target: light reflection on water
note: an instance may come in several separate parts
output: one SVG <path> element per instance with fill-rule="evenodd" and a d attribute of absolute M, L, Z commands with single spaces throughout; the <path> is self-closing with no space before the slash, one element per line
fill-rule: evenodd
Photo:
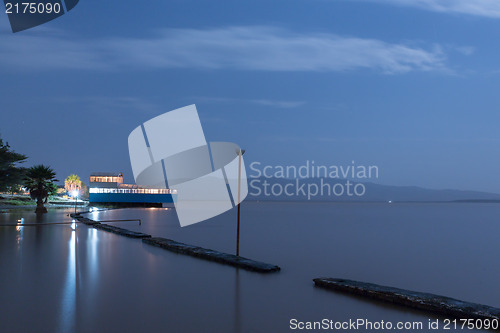
<path fill-rule="evenodd" d="M 500 275 L 500 266 L 496 261 L 500 226 L 497 222 L 500 206 L 493 204 L 344 204 L 244 203 L 242 209 L 241 251 L 244 256 L 280 265 L 283 270 L 279 274 L 263 275 L 164 251 L 141 242 L 94 229 L 81 224 L 29 227 L 0 227 L 0 320 L 3 332 L 30 331 L 123 331 L 132 332 L 155 331 L 188 332 L 288 332 L 288 320 L 357 319 L 427 322 L 430 317 L 426 314 L 317 289 L 312 286 L 312 278 L 322 276 L 346 278 L 435 293 L 499 307 L 500 301 L 495 292 Z M 230 253 L 235 249 L 235 212 L 229 212 L 207 222 L 180 229 L 174 210 L 156 209 L 123 209 L 90 213 L 89 217 L 99 219 L 119 219 L 142 218 L 141 227 L 135 222 L 115 223 L 118 226 Z M 25 218 L 26 223 L 71 221 L 66 211 L 51 212 L 38 219 L 30 212 L 0 214 L 0 225 Z"/>
<path fill-rule="evenodd" d="M 97 237 L 98 230 L 93 228 L 87 228 L 87 232 L 88 236 L 87 240 L 88 244 L 87 245 L 89 256 L 89 276 L 92 281 L 97 281 L 98 276 L 98 250 L 97 246 L 98 236 Z"/>
<path fill-rule="evenodd" d="M 68 258 L 66 276 L 63 289 L 63 296 L 61 302 L 61 309 L 60 320 L 61 320 L 59 332 L 63 333 L 74 331 L 76 306 L 77 288 L 77 265 L 76 260 L 77 237 L 76 232 L 72 231 L 68 244 Z"/>

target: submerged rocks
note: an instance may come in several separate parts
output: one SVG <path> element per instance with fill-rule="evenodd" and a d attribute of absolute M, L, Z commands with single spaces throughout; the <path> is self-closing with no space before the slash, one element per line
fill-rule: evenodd
<path fill-rule="evenodd" d="M 276 272 L 280 270 L 279 266 L 256 261 L 242 257 L 196 246 L 186 244 L 163 238 L 149 238 L 143 240 L 144 243 L 159 247 L 174 252 L 184 254 L 203 259 L 218 262 L 224 264 L 229 265 L 248 270 L 264 273 Z"/>
<path fill-rule="evenodd" d="M 326 278 L 317 278 L 313 280 L 316 286 L 337 291 L 346 292 L 371 298 L 431 312 L 437 314 L 450 316 L 463 319 L 467 318 L 480 319 L 500 319 L 500 309 L 480 304 L 466 302 L 451 298 L 428 293 L 424 293 L 367 283 L 344 279 Z"/>
<path fill-rule="evenodd" d="M 124 236 L 131 238 L 149 238 L 152 236 L 151 235 L 139 232 L 132 231 L 127 229 L 117 227 L 105 224 L 98 223 L 93 225 L 95 227 L 94 228 L 110 232 Z"/>
<path fill-rule="evenodd" d="M 265 273 L 276 272 L 280 270 L 279 266 L 256 261 L 246 258 L 199 247 L 178 242 L 163 238 L 152 238 L 152 236 L 148 234 L 133 231 L 98 222 L 82 216 L 79 214 L 70 214 L 70 216 L 85 224 L 92 226 L 97 229 L 106 231 L 132 238 L 140 238 L 144 243 L 159 247 L 174 252 L 189 255 L 203 259 L 221 263 L 252 271 Z"/>

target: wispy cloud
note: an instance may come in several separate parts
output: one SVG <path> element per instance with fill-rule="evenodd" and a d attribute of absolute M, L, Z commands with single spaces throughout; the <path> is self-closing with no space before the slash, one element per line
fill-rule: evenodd
<path fill-rule="evenodd" d="M 130 96 L 108 96 L 88 96 L 84 97 L 76 96 L 71 96 L 57 97 L 52 99 L 53 103 L 61 104 L 73 109 L 77 108 L 79 110 L 96 115 L 96 116 L 104 114 L 120 116 L 121 118 L 137 114 L 158 114 L 162 109 L 160 106 L 142 98 Z"/>
<path fill-rule="evenodd" d="M 148 111 L 157 107 L 156 105 L 139 98 L 135 97 L 127 96 L 88 96 L 86 97 L 58 97 L 54 99 L 55 102 L 64 103 L 71 103 L 86 104 L 92 107 L 98 106 L 102 108 L 106 108 L 119 109 L 129 108 L 143 110 L 148 110 Z"/>
<path fill-rule="evenodd" d="M 22 35 L 0 34 L 0 66 L 18 71 L 24 69 L 34 70 L 69 69 L 88 70 L 147 69 L 189 68 L 215 70 L 222 69 L 274 71 L 313 71 L 320 72 L 368 69 L 390 74 L 396 74 L 414 71 L 439 71 L 446 70 L 446 56 L 439 45 L 423 47 L 417 47 L 413 45 L 388 43 L 381 40 L 339 36 L 332 34 L 318 33 L 300 34 L 277 28 L 256 26 L 207 29 L 169 29 L 163 30 L 148 38 L 127 38 L 81 39 L 53 34 L 30 34 Z"/>
<path fill-rule="evenodd" d="M 475 48 L 470 46 L 463 46 L 459 47 L 455 47 L 455 50 L 464 55 L 469 56 L 475 53 Z"/>
<path fill-rule="evenodd" d="M 456 13 L 480 16 L 495 18 L 500 18 L 500 1 L 496 0 L 357 0 L 360 1 L 365 1 L 383 3 L 404 6 L 409 6 L 437 12 Z"/>
<path fill-rule="evenodd" d="M 232 98 L 210 97 L 195 97 L 195 99 L 207 102 L 222 103 L 247 103 L 260 105 L 273 107 L 278 108 L 296 108 L 301 106 L 305 104 L 305 101 L 283 100 L 257 99 L 240 99 Z"/>
<path fill-rule="evenodd" d="M 294 108 L 299 107 L 305 104 L 305 102 L 301 101 L 289 101 L 273 100 L 263 99 L 259 99 L 257 100 L 252 100 L 252 103 L 253 102 L 260 105 L 269 106 L 280 108 Z"/>

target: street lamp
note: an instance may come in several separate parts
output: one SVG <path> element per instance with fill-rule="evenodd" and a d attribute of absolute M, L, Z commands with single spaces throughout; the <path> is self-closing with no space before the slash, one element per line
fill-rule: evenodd
<path fill-rule="evenodd" d="M 237 150 L 236 148 L 236 153 L 238 156 L 239 161 L 238 166 L 238 198 L 237 219 L 237 240 L 236 255 L 239 256 L 239 245 L 240 225 L 240 199 L 241 179 L 241 168 L 242 156 L 245 152 L 246 151 L 239 148 Z"/>
<path fill-rule="evenodd" d="M 75 213 L 76 215 L 77 204 L 77 200 L 79 192 L 76 190 L 72 192 L 72 196 L 74 197 L 75 201 Z"/>

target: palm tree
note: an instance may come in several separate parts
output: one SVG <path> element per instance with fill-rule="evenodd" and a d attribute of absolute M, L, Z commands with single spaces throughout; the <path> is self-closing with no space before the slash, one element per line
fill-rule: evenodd
<path fill-rule="evenodd" d="M 72 174 L 66 178 L 65 181 L 65 190 L 69 193 L 71 194 L 72 192 L 76 191 L 80 192 L 82 185 L 82 183 L 79 177 L 80 176 L 74 175 L 76 174 Z"/>
<path fill-rule="evenodd" d="M 48 166 L 43 165 L 39 164 L 27 169 L 26 174 L 26 178 L 24 186 L 29 190 L 31 198 L 37 200 L 36 213 L 45 213 L 48 211 L 44 206 L 44 201 L 46 204 L 49 195 L 52 195 L 56 186 L 54 183 L 58 179 L 55 179 L 55 173 L 53 169 Z"/>

